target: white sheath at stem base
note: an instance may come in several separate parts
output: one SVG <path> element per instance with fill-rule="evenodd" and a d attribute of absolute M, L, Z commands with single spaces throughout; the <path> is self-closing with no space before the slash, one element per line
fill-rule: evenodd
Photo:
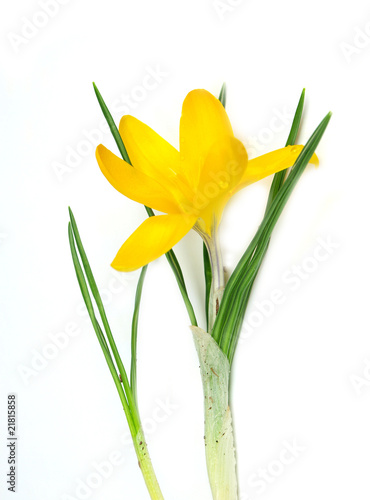
<path fill-rule="evenodd" d="M 205 428 L 205 449 L 208 474 L 214 500 L 237 500 L 238 496 L 237 491 L 236 462 L 231 414 L 229 404 L 229 383 L 230 365 L 228 360 L 210 334 L 197 327 L 191 327 L 199 358 L 204 394 Z"/>

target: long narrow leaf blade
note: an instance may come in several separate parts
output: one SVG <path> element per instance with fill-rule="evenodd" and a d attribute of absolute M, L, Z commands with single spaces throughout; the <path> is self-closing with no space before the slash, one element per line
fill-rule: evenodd
<path fill-rule="evenodd" d="M 126 391 L 128 391 L 130 386 L 126 372 L 120 356 L 106 315 L 104 306 L 97 286 L 84 248 L 81 239 L 75 219 L 72 211 L 69 207 L 70 222 L 73 233 L 81 259 L 88 282 L 102 320 L 109 344 L 121 376 Z"/>
<path fill-rule="evenodd" d="M 95 83 L 93 83 L 94 90 L 98 101 L 102 111 L 106 119 L 109 126 L 118 148 L 121 154 L 123 159 L 127 162 L 131 164 L 128 154 L 113 118 Z"/>
<path fill-rule="evenodd" d="M 267 214 L 263 220 L 254 238 L 236 267 L 226 286 L 223 299 L 217 316 L 212 334 L 224 352 L 228 353 L 230 335 L 232 335 L 228 316 L 236 309 L 232 307 L 232 302 L 235 301 L 235 293 L 240 287 L 246 289 L 250 282 L 255 276 L 263 257 L 266 243 L 269 239 L 273 229 L 289 197 L 316 149 L 326 129 L 331 117 L 330 112 L 322 121 L 312 135 L 297 159 L 291 173 L 276 196 Z M 224 328 L 228 329 L 225 335 Z M 253 257 L 253 265 L 250 264 Z"/>
<path fill-rule="evenodd" d="M 231 365 L 235 352 L 238 338 L 245 312 L 247 308 L 252 289 L 259 270 L 269 245 L 268 241 L 264 247 L 263 254 L 261 258 L 260 263 L 253 278 L 244 289 L 238 289 L 234 291 L 234 295 L 237 294 L 234 304 L 235 316 L 235 320 L 233 331 L 229 340 L 228 339 L 229 345 L 227 355 Z M 302 117 L 305 97 L 305 90 L 303 88 L 295 113 L 289 134 L 286 142 L 286 146 L 294 145 L 296 141 Z M 287 171 L 285 170 L 275 174 L 271 185 L 265 213 L 267 214 L 272 203 L 283 184 Z M 255 249 L 256 250 L 260 242 L 257 242 Z"/>
<path fill-rule="evenodd" d="M 129 405 L 127 395 L 123 389 L 120 381 L 106 341 L 103 333 L 95 314 L 93 304 L 90 296 L 88 287 L 78 256 L 72 226 L 69 222 L 68 229 L 68 233 L 71 253 L 76 275 L 84 301 L 88 311 L 90 319 L 106 361 L 120 397 L 130 430 L 133 436 L 135 436 L 137 429 Z"/>
<path fill-rule="evenodd" d="M 304 103 L 305 97 L 305 89 L 303 89 L 296 110 L 290 131 L 288 138 L 286 142 L 286 146 L 294 145 L 295 144 L 299 129 L 303 112 Z M 274 199 L 281 187 L 284 181 L 286 174 L 286 169 L 275 174 L 273 180 L 270 190 L 267 204 L 265 213 L 267 213 Z"/>
<path fill-rule="evenodd" d="M 226 105 L 226 85 L 227 84 L 223 83 L 219 96 L 219 100 L 225 109 Z"/>
<path fill-rule="evenodd" d="M 206 317 L 207 331 L 208 333 L 209 321 L 209 306 L 210 296 L 212 284 L 212 271 L 211 266 L 210 259 L 206 245 L 203 242 L 203 261 L 204 265 L 205 287 L 205 307 Z"/>
<path fill-rule="evenodd" d="M 144 280 L 147 270 L 148 266 L 144 266 L 141 271 L 136 291 L 134 311 L 132 320 L 131 339 L 131 357 L 130 380 L 130 384 L 134 401 L 137 406 L 137 346 L 138 328 L 138 324 L 140 305 Z"/>

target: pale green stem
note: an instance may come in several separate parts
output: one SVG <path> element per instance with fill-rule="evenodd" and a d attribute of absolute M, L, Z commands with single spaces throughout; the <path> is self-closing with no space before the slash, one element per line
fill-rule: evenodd
<path fill-rule="evenodd" d="M 238 500 L 235 449 L 231 413 L 229 405 L 229 383 L 230 365 L 228 360 L 210 334 L 197 327 L 192 327 L 193 335 L 199 359 L 204 393 L 205 428 L 205 435 L 204 433 L 206 460 L 209 480 L 214 500 Z"/>
<path fill-rule="evenodd" d="M 210 259 L 212 274 L 212 283 L 209 301 L 209 330 L 211 333 L 219 308 L 225 286 L 224 270 L 223 266 L 222 257 L 219 241 L 217 228 L 215 223 L 215 228 L 212 232 L 211 236 L 203 231 L 198 224 L 194 226 L 194 230 L 201 236 L 207 248 Z"/>
<path fill-rule="evenodd" d="M 142 429 L 140 428 L 137 433 L 136 438 L 133 438 L 134 445 L 137 457 L 138 457 L 138 464 L 140 468 L 142 473 L 149 493 L 152 500 L 164 500 L 164 499 L 154 472 L 153 466 L 150 458 Z"/>

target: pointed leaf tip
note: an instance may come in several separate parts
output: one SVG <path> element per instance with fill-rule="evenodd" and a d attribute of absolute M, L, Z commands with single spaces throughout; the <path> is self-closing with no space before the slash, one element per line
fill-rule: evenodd
<path fill-rule="evenodd" d="M 219 100 L 224 107 L 226 106 L 226 84 L 225 81 L 222 85 L 219 96 Z"/>

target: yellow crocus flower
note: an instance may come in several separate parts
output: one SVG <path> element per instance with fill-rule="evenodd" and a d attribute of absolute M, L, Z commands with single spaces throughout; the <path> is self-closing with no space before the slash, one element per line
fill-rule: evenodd
<path fill-rule="evenodd" d="M 129 155 L 132 166 L 101 145 L 97 146 L 96 155 L 101 170 L 107 179 L 118 191 L 134 201 L 144 204 L 165 214 L 146 219 L 121 247 L 112 263 L 113 267 L 120 271 L 130 271 L 140 268 L 167 252 L 194 227 L 206 240 L 214 236 L 221 219 L 223 209 L 231 196 L 244 187 L 274 173 L 291 167 L 304 146 L 289 146 L 248 161 L 247 153 L 242 143 L 235 138 L 226 112 L 220 101 L 206 90 L 193 90 L 184 99 L 180 124 L 180 147 L 178 151 L 149 127 L 132 116 L 126 115 L 121 119 L 119 131 Z M 315 154 L 311 161 L 317 164 L 317 158 Z"/>

